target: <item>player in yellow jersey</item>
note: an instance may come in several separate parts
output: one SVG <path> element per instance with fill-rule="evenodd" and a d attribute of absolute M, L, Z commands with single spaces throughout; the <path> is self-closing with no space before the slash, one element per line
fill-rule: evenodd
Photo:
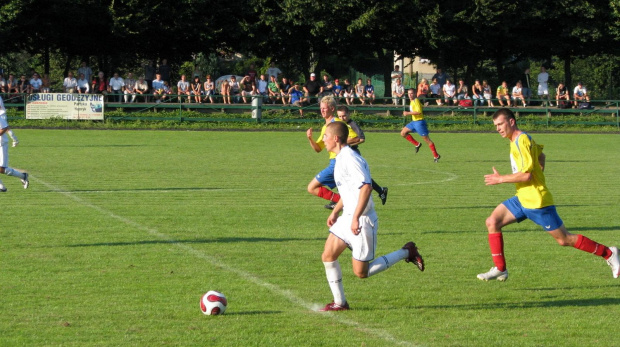
<path fill-rule="evenodd" d="M 408 89 L 408 96 L 410 100 L 410 106 L 409 111 L 404 111 L 403 116 L 407 116 L 411 115 L 413 121 L 409 123 L 401 130 L 400 135 L 415 146 L 415 153 L 417 154 L 421 146 L 421 143 L 417 141 L 411 136 L 410 132 L 417 132 L 428 145 L 432 152 L 434 157 L 434 161 L 438 162 L 441 157 L 437 152 L 434 144 L 428 135 L 429 133 L 426 122 L 423 116 L 423 110 L 422 105 L 416 95 L 416 91 L 413 89 Z"/>
<path fill-rule="evenodd" d="M 307 189 L 309 193 L 330 201 L 324 208 L 333 209 L 336 204 L 340 199 L 340 195 L 331 190 L 337 186 L 334 180 L 334 169 L 336 153 L 329 151 L 330 164 L 315 176 L 308 185 Z M 322 128 L 319 137 L 315 140 L 312 138 L 313 134 L 312 128 L 309 128 L 306 135 L 312 148 L 318 153 L 322 151 L 325 147 L 323 140 L 327 125 L 333 122 L 341 120 L 333 115 L 336 113 L 336 101 L 333 96 L 326 96 L 320 100 L 320 108 L 321 116 L 325 119 L 325 124 Z M 357 143 L 357 135 L 353 130 L 349 129 L 348 143 L 353 144 Z"/>
<path fill-rule="evenodd" d="M 546 185 L 544 176 L 545 156 L 542 152 L 543 146 L 538 144 L 527 134 L 518 129 L 514 113 L 505 107 L 495 112 L 493 119 L 494 125 L 501 136 L 510 140 L 510 158 L 512 166 L 512 174 L 500 175 L 494 167 L 493 173 L 484 176 L 486 185 L 494 185 L 504 183 L 515 183 L 517 192 L 515 196 L 498 205 L 486 221 L 489 243 L 495 267 L 491 268 L 489 272 L 478 274 L 478 278 L 486 281 L 494 279 L 505 281 L 508 277 L 503 246 L 502 227 L 517 222 L 529 219 L 541 226 L 562 246 L 570 246 L 603 257 L 611 268 L 614 278 L 618 278 L 620 274 L 620 261 L 617 248 L 605 246 L 589 239 L 582 235 L 569 233 L 558 214 L 554 205 L 553 198 Z"/>

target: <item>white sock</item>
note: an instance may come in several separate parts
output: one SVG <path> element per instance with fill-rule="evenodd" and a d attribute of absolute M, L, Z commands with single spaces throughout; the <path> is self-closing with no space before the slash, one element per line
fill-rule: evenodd
<path fill-rule="evenodd" d="M 379 257 L 374 260 L 369 264 L 369 268 L 368 275 L 369 277 L 386 270 L 387 269 L 396 263 L 408 257 L 409 253 L 407 249 L 400 249 L 398 250 L 383 256 Z"/>
<path fill-rule="evenodd" d="M 5 169 L 5 174 L 11 176 L 17 177 L 21 179 L 24 179 L 25 177 L 26 176 L 22 173 L 12 168 L 8 167 L 6 168 Z"/>
<path fill-rule="evenodd" d="M 327 279 L 334 298 L 334 303 L 338 305 L 344 305 L 346 302 L 342 280 L 342 275 L 341 268 L 339 264 L 338 260 L 332 262 L 323 262 L 325 267 Z"/>
<path fill-rule="evenodd" d="M 9 137 L 11 138 L 13 142 L 18 142 L 18 140 L 16 136 L 12 130 L 10 128 L 7 133 L 8 133 Z"/>
<path fill-rule="evenodd" d="M 2 190 L 6 189 L 6 188 L 1 180 L 0 181 L 0 190 Z"/>

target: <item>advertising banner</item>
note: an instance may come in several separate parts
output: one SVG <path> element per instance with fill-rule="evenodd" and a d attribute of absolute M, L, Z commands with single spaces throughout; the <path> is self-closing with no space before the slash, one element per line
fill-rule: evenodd
<path fill-rule="evenodd" d="M 60 93 L 36 93 L 28 95 L 26 107 L 26 119 L 39 119 L 60 118 L 70 120 L 104 120 L 104 96 L 97 94 L 82 94 Z"/>

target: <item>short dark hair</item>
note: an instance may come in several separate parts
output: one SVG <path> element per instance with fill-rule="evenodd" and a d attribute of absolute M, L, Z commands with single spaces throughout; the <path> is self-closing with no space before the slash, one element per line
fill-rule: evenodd
<path fill-rule="evenodd" d="M 331 123 L 327 125 L 326 130 L 331 132 L 338 138 L 338 142 L 343 145 L 347 143 L 347 139 L 349 134 L 348 126 L 343 122 L 337 121 Z"/>
<path fill-rule="evenodd" d="M 503 115 L 507 119 L 514 119 L 516 122 L 516 118 L 515 115 L 512 110 L 511 110 L 507 108 L 500 108 L 500 109 L 496 111 L 493 115 L 493 120 L 496 120 L 498 117 Z"/>
<path fill-rule="evenodd" d="M 341 105 L 337 107 L 337 111 L 345 112 L 348 116 L 349 113 L 349 110 L 347 106 L 345 105 Z"/>

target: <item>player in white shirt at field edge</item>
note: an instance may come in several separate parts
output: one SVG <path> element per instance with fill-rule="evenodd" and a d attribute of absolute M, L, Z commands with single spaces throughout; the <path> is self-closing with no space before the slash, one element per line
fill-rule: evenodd
<path fill-rule="evenodd" d="M 2 98 L 0 96 L 0 174 L 5 174 L 9 176 L 13 176 L 20 179 L 25 189 L 29 187 L 28 173 L 24 173 L 12 168 L 8 166 L 9 162 L 8 151 L 8 139 L 6 134 L 9 130 L 9 126 L 7 121 L 6 112 Z M 5 192 L 8 190 L 0 179 L 0 192 Z"/>
<path fill-rule="evenodd" d="M 330 233 L 325 243 L 322 259 L 326 272 L 326 276 L 333 295 L 333 301 L 325 306 L 321 311 L 334 311 L 349 310 L 349 305 L 344 294 L 342 272 L 338 261 L 339 257 L 345 249 L 350 248 L 352 255 L 352 266 L 354 274 L 360 278 L 366 278 L 384 271 L 401 260 L 414 263 L 420 270 L 424 271 L 424 263 L 422 258 L 413 242 L 408 242 L 400 249 L 386 255 L 375 258 L 377 242 L 378 219 L 371 195 L 372 190 L 370 172 L 367 161 L 347 145 L 349 129 L 345 123 L 336 121 L 328 124 L 323 139 L 325 147 L 328 151 L 336 153 L 334 173 L 334 179 L 341 195 L 341 198 L 328 218 L 327 223 Z"/>

